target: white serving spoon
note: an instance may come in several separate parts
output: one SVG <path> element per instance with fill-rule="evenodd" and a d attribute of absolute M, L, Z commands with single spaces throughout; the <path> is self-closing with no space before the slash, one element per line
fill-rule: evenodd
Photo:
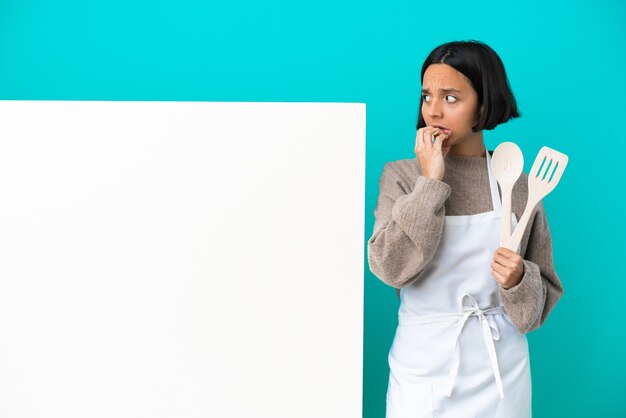
<path fill-rule="evenodd" d="M 521 149 L 514 142 L 503 142 L 495 148 L 492 157 L 492 163 L 493 171 L 502 193 L 502 224 L 501 231 L 500 246 L 505 246 L 511 235 L 511 198 L 513 186 L 517 181 L 523 171 L 524 159 Z"/>
<path fill-rule="evenodd" d="M 533 209 L 542 199 L 554 189 L 559 182 L 566 166 L 568 162 L 568 156 L 544 145 L 540 150 L 534 162 L 528 177 L 528 198 L 526 207 L 522 216 L 512 235 L 506 244 L 505 247 L 517 252 L 520 243 Z"/>

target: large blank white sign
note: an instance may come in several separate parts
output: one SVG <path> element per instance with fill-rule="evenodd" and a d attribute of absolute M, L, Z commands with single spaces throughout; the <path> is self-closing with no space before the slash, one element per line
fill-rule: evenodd
<path fill-rule="evenodd" d="M 224 417 L 347 418 L 362 416 L 362 354 L 365 104 L 323 103 L 96 102 L 88 101 L 0 101 L 0 418 Z"/>

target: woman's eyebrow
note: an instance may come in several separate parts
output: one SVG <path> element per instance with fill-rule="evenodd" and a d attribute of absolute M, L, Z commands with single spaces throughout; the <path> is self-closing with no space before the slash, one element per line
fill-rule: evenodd
<path fill-rule="evenodd" d="M 457 93 L 461 93 L 461 91 L 457 89 L 453 88 L 440 88 L 439 91 L 446 93 L 456 92 Z M 431 92 L 427 89 L 421 89 L 422 93 L 428 93 Z"/>

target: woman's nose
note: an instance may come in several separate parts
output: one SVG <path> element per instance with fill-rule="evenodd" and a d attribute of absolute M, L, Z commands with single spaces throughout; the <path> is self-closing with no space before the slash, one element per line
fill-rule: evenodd
<path fill-rule="evenodd" d="M 434 98 L 430 104 L 428 111 L 431 117 L 441 117 L 442 115 L 442 106 L 439 100 L 435 99 Z"/>

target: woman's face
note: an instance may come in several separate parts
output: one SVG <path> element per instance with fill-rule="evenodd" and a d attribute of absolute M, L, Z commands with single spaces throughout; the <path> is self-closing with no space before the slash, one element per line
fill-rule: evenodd
<path fill-rule="evenodd" d="M 439 126 L 450 130 L 448 142 L 452 145 L 460 143 L 477 134 L 471 128 L 476 122 L 478 118 L 478 97 L 469 80 L 463 74 L 447 64 L 431 64 L 424 73 L 422 89 L 422 106 L 421 110 L 423 118 L 427 126 Z"/>

